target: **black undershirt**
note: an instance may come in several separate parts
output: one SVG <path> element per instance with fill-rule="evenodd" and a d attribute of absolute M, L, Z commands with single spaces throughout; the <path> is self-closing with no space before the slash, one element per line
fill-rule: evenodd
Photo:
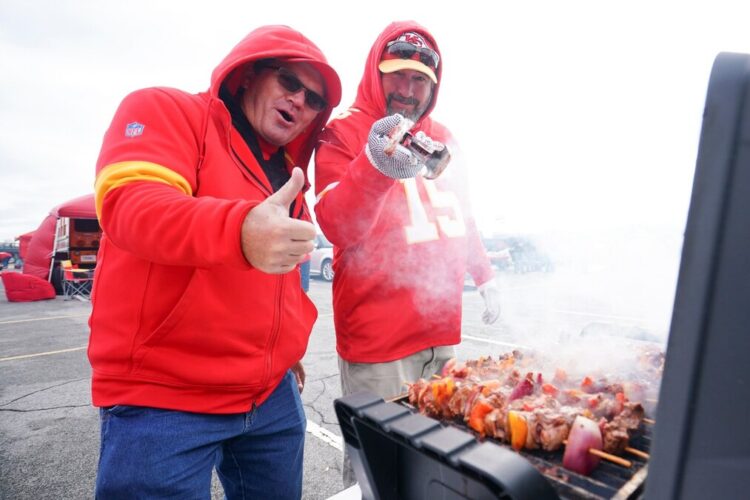
<path fill-rule="evenodd" d="M 272 187 L 274 192 L 281 188 L 290 178 L 286 163 L 284 156 L 284 149 L 281 147 L 266 160 L 262 151 L 255 132 L 238 103 L 242 99 L 242 88 L 233 99 L 228 89 L 222 84 L 219 95 L 229 111 L 232 118 L 233 125 L 243 138 L 263 170 Z"/>

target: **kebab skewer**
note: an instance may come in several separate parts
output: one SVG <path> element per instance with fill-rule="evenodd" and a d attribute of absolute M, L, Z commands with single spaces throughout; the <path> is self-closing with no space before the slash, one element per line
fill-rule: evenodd
<path fill-rule="evenodd" d="M 578 388 L 559 389 L 554 383 L 545 383 L 541 374 L 528 373 L 523 378 L 515 367 L 515 356 L 506 356 L 489 364 L 486 358 L 464 364 L 449 364 L 444 372 L 446 376 L 437 380 L 427 381 L 422 379 L 409 386 L 409 402 L 423 413 L 439 419 L 456 421 L 461 420 L 482 437 L 487 436 L 509 442 L 515 450 L 540 448 L 551 452 L 560 449 L 567 439 L 566 453 L 571 457 L 567 461 L 570 469 L 589 474 L 593 468 L 586 457 L 591 446 L 580 447 L 579 443 L 593 442 L 593 448 L 602 449 L 604 453 L 621 454 L 628 447 L 629 433 L 638 427 L 643 417 L 643 407 L 639 404 L 629 402 L 618 384 L 598 385 L 586 376 Z M 569 436 L 579 417 L 592 424 L 581 423 L 585 430 Z M 564 375 L 558 372 L 553 381 L 564 382 Z M 483 381 L 480 377 L 494 377 Z"/>

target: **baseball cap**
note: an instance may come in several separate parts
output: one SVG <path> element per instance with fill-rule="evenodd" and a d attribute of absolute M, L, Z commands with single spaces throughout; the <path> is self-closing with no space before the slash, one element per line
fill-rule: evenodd
<path fill-rule="evenodd" d="M 415 32 L 404 32 L 386 45 L 379 67 L 380 72 L 389 73 L 405 69 L 415 70 L 423 73 L 429 77 L 434 83 L 438 82 L 436 74 L 440 59 L 439 54 L 434 50 L 423 36 Z"/>

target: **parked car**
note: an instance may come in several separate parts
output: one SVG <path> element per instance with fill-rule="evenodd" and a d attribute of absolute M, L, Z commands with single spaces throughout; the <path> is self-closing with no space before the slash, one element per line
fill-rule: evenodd
<path fill-rule="evenodd" d="M 513 262 L 509 245 L 504 240 L 495 238 L 493 239 L 487 238 L 482 241 L 491 264 L 497 269 L 502 271 L 511 269 L 513 265 Z"/>
<path fill-rule="evenodd" d="M 483 243 L 491 263 L 498 270 L 518 273 L 539 272 L 550 272 L 554 270 L 554 265 L 547 255 L 539 251 L 529 239 L 521 237 L 496 237 L 492 238 L 484 238 Z"/>
<path fill-rule="evenodd" d="M 333 281 L 334 273 L 332 266 L 333 252 L 333 245 L 327 240 L 323 234 L 317 234 L 315 241 L 315 250 L 311 253 L 310 270 L 310 275 L 319 277 L 325 281 Z"/>
<path fill-rule="evenodd" d="M 538 250 L 532 242 L 524 238 L 510 238 L 506 240 L 510 247 L 510 252 L 513 263 L 513 271 L 517 273 L 542 272 L 553 272 L 554 266 L 550 258 L 545 254 Z"/>

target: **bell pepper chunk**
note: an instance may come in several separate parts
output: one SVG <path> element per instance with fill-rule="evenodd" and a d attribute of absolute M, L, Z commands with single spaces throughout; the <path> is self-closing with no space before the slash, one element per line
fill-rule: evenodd
<path fill-rule="evenodd" d="M 510 440 L 512 448 L 518 451 L 524 447 L 527 438 L 528 426 L 525 417 L 517 412 L 512 410 L 508 412 L 508 420 L 510 432 Z"/>
<path fill-rule="evenodd" d="M 485 400 L 478 397 L 471 410 L 469 420 L 469 427 L 478 432 L 483 438 L 485 435 L 485 431 L 484 420 L 485 416 L 493 410 L 493 407 Z"/>

